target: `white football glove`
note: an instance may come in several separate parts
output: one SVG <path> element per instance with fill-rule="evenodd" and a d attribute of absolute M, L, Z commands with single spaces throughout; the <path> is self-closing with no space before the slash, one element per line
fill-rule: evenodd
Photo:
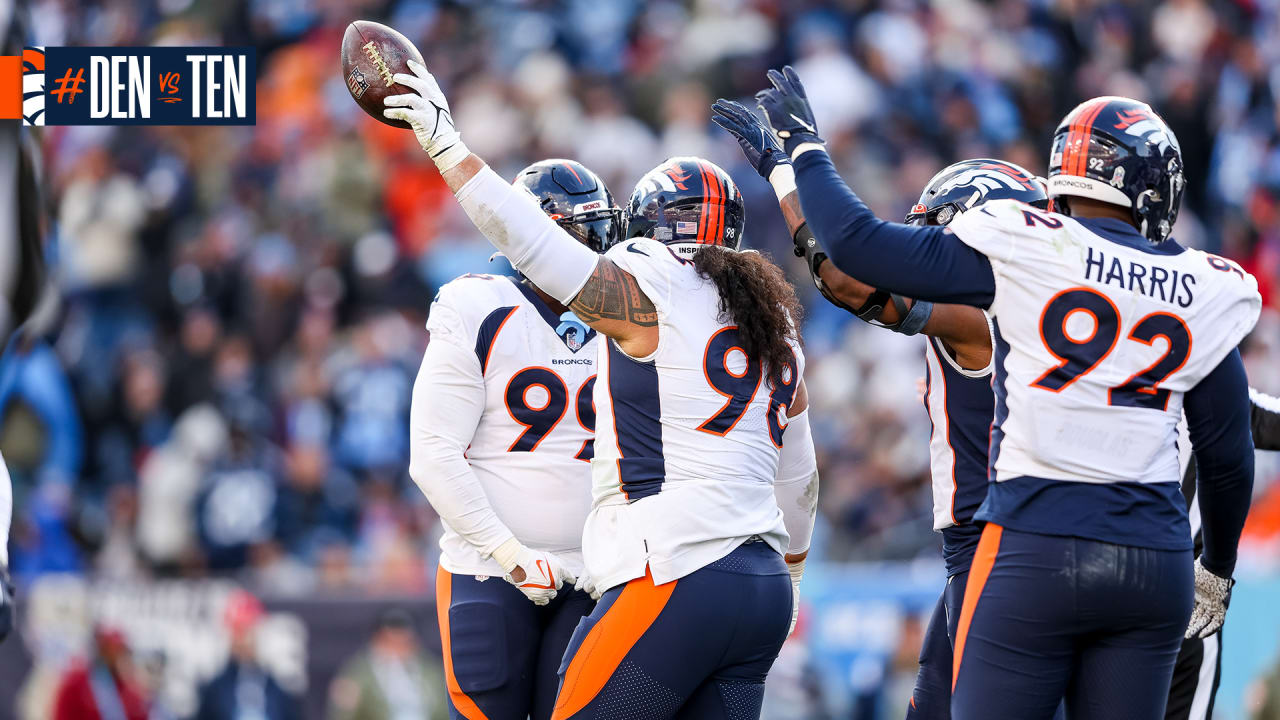
<path fill-rule="evenodd" d="M 1185 638 L 1189 639 L 1194 637 L 1205 638 L 1216 632 L 1223 626 L 1233 580 L 1221 577 L 1204 568 L 1198 557 L 1194 566 L 1194 604 L 1188 627 L 1185 633 Z"/>
<path fill-rule="evenodd" d="M 804 571 L 805 561 L 804 559 L 786 564 L 791 577 L 793 600 L 793 604 L 790 622 L 787 635 L 790 636 L 794 631 L 797 623 L 800 604 L 800 584 Z"/>
<path fill-rule="evenodd" d="M 516 586 L 524 595 L 537 605 L 547 605 L 555 596 L 563 583 L 573 583 L 576 579 L 564 566 L 560 559 L 551 553 L 535 550 L 524 545 L 513 537 L 507 540 L 492 553 L 493 559 L 499 563 L 506 573 L 504 579 Z M 512 575 L 517 568 L 523 571 L 523 579 L 517 582 Z"/>
<path fill-rule="evenodd" d="M 384 99 L 384 117 L 403 121 L 411 125 L 420 144 L 431 157 L 442 173 L 458 164 L 470 154 L 454 125 L 448 103 L 436 80 L 425 67 L 413 60 L 408 60 L 408 65 L 413 74 L 396 73 L 393 77 L 396 83 L 411 88 L 414 92 L 389 96 Z"/>

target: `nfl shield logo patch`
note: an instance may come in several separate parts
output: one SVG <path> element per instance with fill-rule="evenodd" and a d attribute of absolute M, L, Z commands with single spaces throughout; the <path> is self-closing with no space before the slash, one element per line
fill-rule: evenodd
<path fill-rule="evenodd" d="M 347 84 L 352 95 L 357 99 L 361 98 L 369 86 L 365 77 L 358 68 L 354 68 L 347 79 Z"/>
<path fill-rule="evenodd" d="M 566 312 L 560 317 L 561 321 L 555 330 L 568 349 L 575 353 L 581 349 L 588 340 L 589 331 L 572 312 Z"/>

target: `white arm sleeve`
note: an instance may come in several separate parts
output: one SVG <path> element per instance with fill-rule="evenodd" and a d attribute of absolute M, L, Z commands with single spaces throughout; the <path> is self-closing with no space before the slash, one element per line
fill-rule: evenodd
<path fill-rule="evenodd" d="M 410 420 L 410 474 L 437 513 L 465 540 L 487 555 L 514 535 L 495 513 L 464 455 L 471 441 L 484 409 L 485 391 L 479 365 L 474 353 L 444 339 L 429 342 L 413 390 Z"/>
<path fill-rule="evenodd" d="M 814 526 L 819 488 L 819 478 L 807 409 L 789 420 L 786 431 L 774 485 L 776 501 L 783 514 L 784 524 L 790 538 L 787 553 L 792 554 L 808 551 Z"/>
<path fill-rule="evenodd" d="M 566 305 L 577 295 L 595 269 L 599 256 L 561 228 L 540 209 L 530 194 L 507 183 L 487 165 L 457 192 L 456 196 L 461 206 L 481 233 L 538 287 Z"/>
<path fill-rule="evenodd" d="M 10 475 L 2 457 L 0 457 L 0 566 L 8 567 L 8 546 L 13 505 L 12 485 Z"/>

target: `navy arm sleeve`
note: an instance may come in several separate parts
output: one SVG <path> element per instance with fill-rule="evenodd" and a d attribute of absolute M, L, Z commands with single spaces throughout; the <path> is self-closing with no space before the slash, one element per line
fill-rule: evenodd
<path fill-rule="evenodd" d="M 1250 429 L 1251 407 L 1245 370 L 1238 350 L 1233 350 L 1216 368 L 1185 395 L 1184 408 L 1197 467 L 1197 496 L 1201 511 L 1204 548 L 1201 561 L 1205 568 L 1222 577 L 1230 577 L 1234 569 L 1238 542 L 1250 505 L 1254 472 L 1254 447 Z"/>
<path fill-rule="evenodd" d="M 913 226 L 880 220 L 852 191 L 838 174 L 826 152 L 814 150 L 801 154 L 794 163 L 797 187 L 805 219 L 829 257 L 841 271 L 876 288 L 923 300 L 990 307 L 995 291 L 994 275 L 988 258 L 938 226 Z"/>
<path fill-rule="evenodd" d="M 1255 392 L 1251 394 L 1252 404 L 1252 427 L 1254 444 L 1257 449 L 1270 450 L 1280 450 L 1280 400 Z"/>

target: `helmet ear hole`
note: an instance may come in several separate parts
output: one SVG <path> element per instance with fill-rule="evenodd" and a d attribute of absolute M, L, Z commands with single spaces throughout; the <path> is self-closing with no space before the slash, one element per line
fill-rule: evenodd
<path fill-rule="evenodd" d="M 1138 226 L 1139 232 L 1153 242 L 1159 242 L 1164 239 L 1163 234 L 1158 232 L 1160 223 L 1152 223 L 1154 212 L 1160 203 L 1160 195 L 1155 189 L 1149 189 L 1142 192 L 1135 198 L 1132 211 L 1135 222 Z"/>

